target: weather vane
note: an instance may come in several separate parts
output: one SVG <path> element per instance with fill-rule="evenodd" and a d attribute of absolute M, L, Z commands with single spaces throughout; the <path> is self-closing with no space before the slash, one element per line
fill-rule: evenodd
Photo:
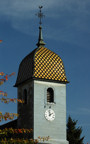
<path fill-rule="evenodd" d="M 39 6 L 39 10 L 40 9 L 38 13 L 36 14 L 40 19 L 39 25 L 40 24 L 41 26 L 42 22 L 42 18 L 46 16 L 42 13 L 41 9 L 42 11 L 43 6 Z"/>

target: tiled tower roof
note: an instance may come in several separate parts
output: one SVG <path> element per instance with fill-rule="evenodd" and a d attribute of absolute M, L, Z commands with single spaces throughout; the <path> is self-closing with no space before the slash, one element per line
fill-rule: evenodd
<path fill-rule="evenodd" d="M 53 52 L 48 49 L 44 47 L 40 47 L 42 48 L 39 48 L 35 54 L 34 63 L 34 72 L 33 76 L 36 78 L 52 80 L 63 82 L 67 82 L 66 76 L 65 73 L 63 62 L 59 56 Z"/>
<path fill-rule="evenodd" d="M 48 80 L 51 81 L 61 82 L 66 83 L 68 82 L 66 76 L 63 63 L 62 59 L 56 54 L 45 47 L 43 46 L 41 46 L 33 51 L 23 59 L 19 67 L 19 69 L 17 79 L 15 86 L 17 86 L 22 83 L 28 80 L 36 79 L 48 81 Z"/>
<path fill-rule="evenodd" d="M 43 40 L 42 32 L 42 28 L 43 27 L 39 26 L 39 36 L 37 45 L 38 47 L 23 59 L 19 67 L 18 75 L 17 78 L 15 86 L 17 86 L 28 80 L 36 79 L 48 81 L 52 81 L 66 83 L 68 82 L 66 76 L 63 63 L 62 59 L 56 54 L 50 50 L 48 49 L 44 46 L 45 44 Z"/>

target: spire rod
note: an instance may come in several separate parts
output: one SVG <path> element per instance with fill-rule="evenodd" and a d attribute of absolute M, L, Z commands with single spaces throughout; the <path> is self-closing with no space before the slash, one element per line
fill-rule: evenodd
<path fill-rule="evenodd" d="M 36 44 L 39 48 L 39 46 L 44 46 L 45 44 L 43 40 L 42 31 L 42 25 L 41 27 L 42 22 L 42 18 L 45 16 L 42 12 L 42 10 L 43 6 L 39 6 L 39 10 L 40 9 L 38 13 L 35 15 L 39 16 L 37 17 L 40 18 L 39 25 L 40 23 L 39 30 L 39 34 L 38 43 Z"/>

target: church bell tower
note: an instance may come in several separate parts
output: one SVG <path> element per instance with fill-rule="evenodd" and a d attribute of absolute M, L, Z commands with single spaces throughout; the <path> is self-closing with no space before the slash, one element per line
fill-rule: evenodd
<path fill-rule="evenodd" d="M 20 99 L 24 100 L 24 104 L 18 103 L 18 115 L 19 113 L 18 121 L 18 128 L 32 128 L 33 130 L 32 138 L 34 139 L 38 139 L 39 135 L 41 137 L 48 137 L 49 135 L 49 140 L 44 142 L 44 143 L 57 144 L 68 144 L 68 142 L 66 139 L 66 85 L 68 82 L 66 76 L 64 67 L 62 59 L 58 55 L 47 48 L 46 49 L 45 44 L 43 39 L 42 32 L 41 19 L 43 15 L 41 11 L 42 7 L 38 7 L 40 8 L 38 15 L 40 17 L 39 36 L 37 46 L 37 48 L 35 49 L 29 54 L 24 58 L 20 64 L 17 78 L 15 86 L 17 87 L 18 91 L 18 99 Z"/>

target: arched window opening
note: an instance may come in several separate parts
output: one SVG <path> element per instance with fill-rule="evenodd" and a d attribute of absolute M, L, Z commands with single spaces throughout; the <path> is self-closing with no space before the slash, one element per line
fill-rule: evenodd
<path fill-rule="evenodd" d="M 47 91 L 47 102 L 52 103 L 54 103 L 54 92 L 52 88 L 48 88 Z"/>
<path fill-rule="evenodd" d="M 24 95 L 23 96 L 24 104 L 27 104 L 27 91 L 28 90 L 24 89 Z"/>

